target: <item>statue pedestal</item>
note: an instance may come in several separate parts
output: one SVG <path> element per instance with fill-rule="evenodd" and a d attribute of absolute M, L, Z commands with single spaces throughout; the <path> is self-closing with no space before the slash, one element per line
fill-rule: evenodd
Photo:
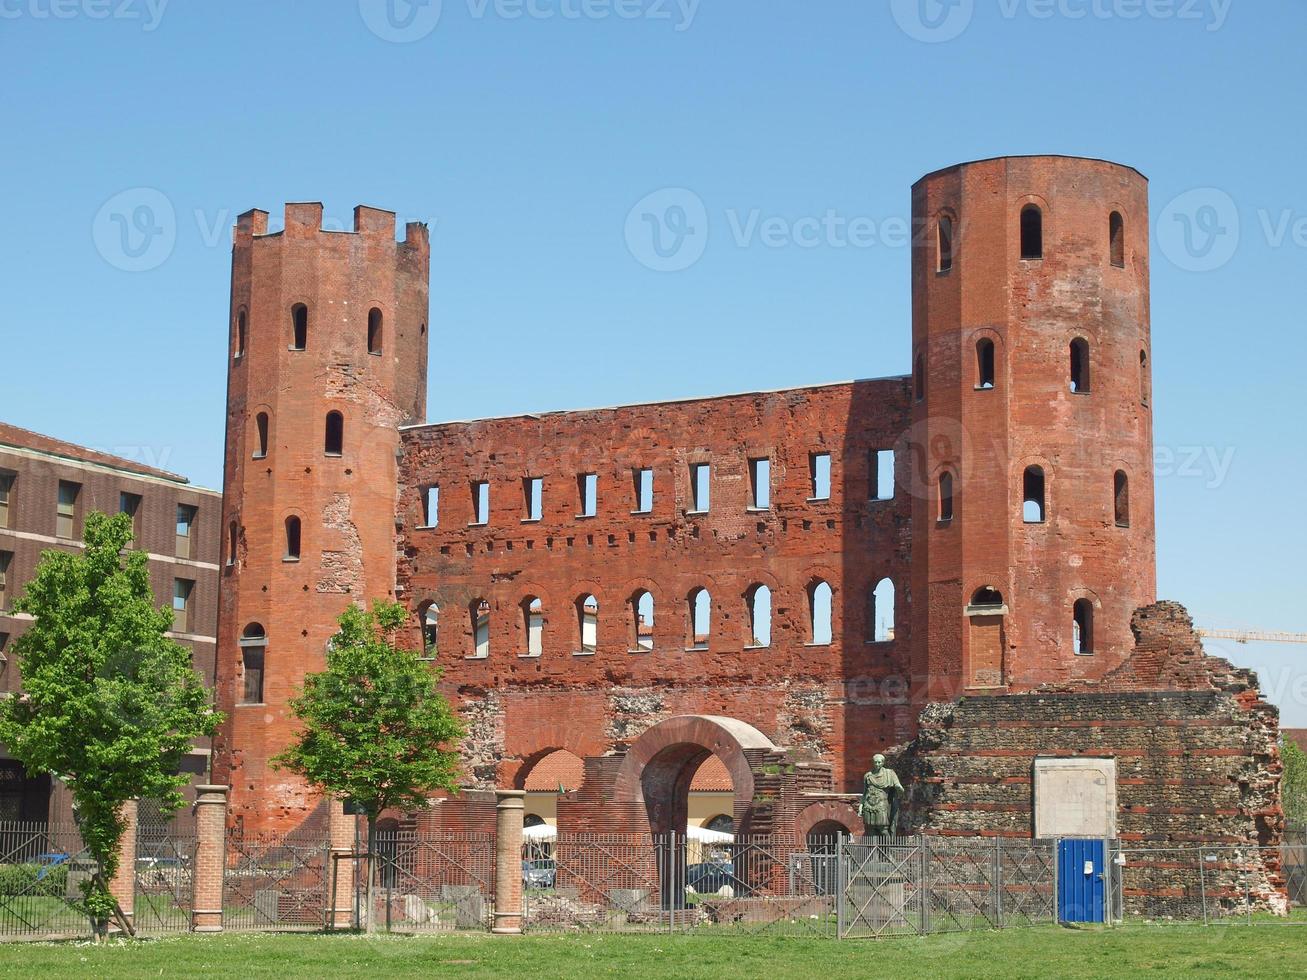
<path fill-rule="evenodd" d="M 892 862 L 868 861 L 857 863 L 850 873 L 845 899 L 859 924 L 874 927 L 909 927 L 907 903 L 906 878 Z"/>

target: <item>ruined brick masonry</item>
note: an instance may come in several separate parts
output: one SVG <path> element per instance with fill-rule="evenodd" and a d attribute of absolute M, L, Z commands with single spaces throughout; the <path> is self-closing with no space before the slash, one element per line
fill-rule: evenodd
<path fill-rule="evenodd" d="M 814 826 L 855 825 L 848 799 L 875 751 L 892 747 L 913 778 L 916 825 L 981 833 L 1031 833 L 1030 768 L 1036 755 L 1110 754 L 1119 758 L 1122 829 L 1145 837 L 1269 839 L 1278 832 L 1276 720 L 1251 679 L 1203 656 L 1181 610 L 1155 600 L 1147 181 L 1133 169 L 1102 161 L 1046 156 L 985 160 L 932 173 L 914 186 L 912 370 L 907 376 L 663 403 L 440 424 L 424 424 L 428 253 L 422 225 L 395 242 L 393 215 L 360 207 L 352 234 L 321 231 L 318 205 L 288 205 L 285 231 L 269 234 L 263 211 L 241 216 L 234 243 L 218 693 L 230 722 L 216 745 L 215 781 L 230 781 L 233 815 L 248 828 L 290 830 L 309 817 L 318 802 L 267 762 L 293 731 L 285 701 L 304 672 L 320 667 L 334 617 L 345 603 L 395 595 L 413 612 L 411 643 L 426 648 L 470 731 L 463 752 L 470 786 L 522 788 L 533 765 L 560 748 L 586 760 L 583 786 L 559 799 L 558 820 L 579 829 L 634 830 L 675 825 L 695 768 L 714 753 L 733 776 L 736 824 L 799 838 Z M 435 810 L 450 827 L 485 818 L 485 808 L 448 801 Z"/>

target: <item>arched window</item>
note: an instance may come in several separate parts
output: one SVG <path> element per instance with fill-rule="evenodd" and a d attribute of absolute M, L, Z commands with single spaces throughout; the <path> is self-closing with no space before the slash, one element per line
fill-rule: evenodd
<path fill-rule="evenodd" d="M 952 520 L 954 515 L 953 484 L 953 478 L 951 473 L 946 471 L 940 474 L 938 484 L 939 499 L 938 522 L 948 522 Z"/>
<path fill-rule="evenodd" d="M 1111 265 L 1123 269 L 1125 264 L 1124 253 L 1125 249 L 1124 236 L 1124 219 L 1120 212 L 1112 211 L 1109 220 L 1109 233 L 1110 259 Z"/>
<path fill-rule="evenodd" d="M 1075 601 L 1073 608 L 1073 648 L 1075 653 L 1079 655 L 1087 655 L 1094 653 L 1093 624 L 1093 602 L 1085 597 Z"/>
<path fill-rule="evenodd" d="M 419 610 L 419 618 L 421 626 L 422 650 L 423 658 L 433 660 L 437 658 L 438 647 L 439 608 L 435 602 L 431 602 Z"/>
<path fill-rule="evenodd" d="M 749 628 L 748 645 L 755 647 L 769 647 L 771 638 L 771 623 L 772 597 L 770 588 L 763 583 L 751 587 L 746 593 L 746 603 Z"/>
<path fill-rule="evenodd" d="M 237 313 L 236 327 L 234 341 L 234 357 L 238 359 L 244 355 L 246 344 L 247 321 L 246 312 L 243 308 Z"/>
<path fill-rule="evenodd" d="M 367 330 L 367 345 L 368 353 L 378 355 L 382 353 L 382 336 L 383 316 L 381 310 L 374 307 L 369 312 Z"/>
<path fill-rule="evenodd" d="M 1027 523 L 1043 523 L 1046 519 L 1045 473 L 1040 466 L 1030 466 L 1025 469 L 1023 476 L 1023 520 Z"/>
<path fill-rule="evenodd" d="M 337 411 L 331 411 L 326 415 L 324 448 L 324 452 L 330 456 L 340 456 L 343 452 L 344 424 L 342 414 Z"/>
<path fill-rule="evenodd" d="M 953 223 L 951 218 L 945 214 L 938 218 L 937 227 L 938 263 L 937 268 L 939 272 L 948 272 L 953 266 Z"/>
<path fill-rule="evenodd" d="M 545 623 L 542 600 L 533 596 L 528 596 L 521 602 L 526 642 L 525 656 L 532 657 L 538 657 L 542 655 L 543 649 L 543 631 Z"/>
<path fill-rule="evenodd" d="M 1021 210 L 1020 219 L 1021 259 L 1043 259 L 1043 242 L 1042 211 L 1037 205 L 1029 204 Z"/>
<path fill-rule="evenodd" d="M 985 586 L 975 591 L 971 599 L 971 607 L 1000 607 L 1004 604 L 1001 592 L 990 586 Z"/>
<path fill-rule="evenodd" d="M 1070 344 L 1070 390 L 1075 393 L 1086 393 L 1090 391 L 1091 374 L 1089 342 L 1083 338 L 1074 338 Z"/>
<path fill-rule="evenodd" d="M 306 305 L 301 302 L 292 306 L 292 338 L 291 349 L 301 351 L 307 349 L 308 323 L 308 311 Z"/>
<path fill-rule="evenodd" d="M 976 388 L 981 389 L 992 389 L 995 385 L 995 346 L 993 340 L 987 337 L 978 339 L 976 346 L 977 378 Z"/>
<path fill-rule="evenodd" d="M 914 366 L 914 393 L 916 401 L 922 401 L 925 396 L 925 359 L 923 353 L 918 353 L 915 359 Z"/>
<path fill-rule="evenodd" d="M 471 657 L 475 659 L 487 659 L 490 653 L 490 604 L 484 599 L 474 599 L 469 606 L 469 612 L 472 631 L 473 644 Z"/>
<path fill-rule="evenodd" d="M 1140 369 L 1140 397 L 1142 404 L 1148 405 L 1150 400 L 1150 383 L 1147 351 L 1141 350 L 1139 357 Z"/>
<path fill-rule="evenodd" d="M 235 565 L 236 561 L 238 541 L 238 526 L 236 521 L 230 521 L 228 528 L 228 541 L 226 561 L 227 566 L 231 567 Z"/>
<path fill-rule="evenodd" d="M 285 542 L 284 561 L 300 561 L 301 539 L 301 520 L 298 516 L 292 515 L 285 518 Z"/>
<path fill-rule="evenodd" d="M 687 609 L 689 624 L 687 648 L 697 650 L 708 649 L 711 630 L 711 596 L 705 588 L 697 587 L 690 592 L 687 598 Z"/>
<path fill-rule="evenodd" d="M 253 458 L 266 458 L 268 450 L 269 426 L 269 415 L 265 412 L 261 412 L 256 415 L 256 450 Z"/>
<path fill-rule="evenodd" d="M 244 628 L 239 644 L 242 657 L 243 682 L 241 704 L 263 704 L 264 675 L 266 667 L 265 658 L 267 641 L 265 632 L 260 623 L 250 623 Z"/>
<path fill-rule="evenodd" d="M 873 642 L 888 642 L 895 639 L 896 592 L 894 584 L 890 578 L 886 577 L 879 581 L 873 590 L 869 602 L 869 618 L 871 626 L 871 638 Z"/>
<path fill-rule="evenodd" d="M 579 634 L 579 651 L 583 653 L 595 653 L 597 649 L 598 614 L 599 607 L 596 597 L 591 594 L 580 596 L 576 603 Z"/>
<path fill-rule="evenodd" d="M 644 590 L 640 590 L 633 595 L 630 604 L 632 615 L 632 638 L 634 642 L 631 649 L 635 651 L 650 651 L 654 649 L 654 600 L 652 594 Z"/>
<path fill-rule="evenodd" d="M 812 582 L 808 587 L 809 613 L 809 642 L 814 645 L 829 645 L 833 639 L 833 625 L 832 621 L 833 603 L 833 593 L 830 585 L 821 579 Z"/>
<path fill-rule="evenodd" d="M 1123 470 L 1117 470 L 1114 475 L 1114 511 L 1115 523 L 1118 527 L 1129 528 L 1130 522 L 1129 481 L 1127 473 Z"/>

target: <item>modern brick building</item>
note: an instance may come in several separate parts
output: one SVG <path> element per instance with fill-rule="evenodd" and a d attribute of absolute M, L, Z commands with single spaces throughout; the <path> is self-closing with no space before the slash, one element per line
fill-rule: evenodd
<path fill-rule="evenodd" d="M 267 765 L 294 730 L 286 701 L 303 672 L 320 668 L 336 614 L 348 603 L 395 596 L 412 610 L 412 642 L 443 668 L 443 684 L 469 727 L 463 748 L 470 785 L 528 787 L 534 768 L 561 750 L 583 759 L 582 785 L 556 800 L 559 829 L 641 831 L 683 828 L 695 772 L 714 754 L 732 779 L 736 830 L 795 837 L 857 826 L 849 800 L 875 751 L 888 750 L 914 779 L 912 824 L 955 833 L 1032 834 L 1045 761 L 1080 755 L 1098 761 L 1088 810 L 1106 834 L 1267 839 L 1278 831 L 1276 720 L 1250 677 L 1204 657 L 1182 609 L 1155 601 L 1147 180 L 1132 168 L 1095 160 L 1041 155 L 980 161 L 929 174 L 913 187 L 912 366 L 905 376 L 662 403 L 439 424 L 424 424 L 428 255 L 425 228 L 412 224 L 397 243 L 392 214 L 359 207 L 353 233 L 322 231 L 319 205 L 287 205 L 285 231 L 269 234 L 265 212 L 242 215 L 234 240 L 218 700 L 230 718 L 215 750 L 215 779 L 230 783 L 234 820 L 248 829 L 289 831 L 320 806 L 304 786 Z M 1179 768 L 1196 755 L 1205 760 L 1199 791 L 1222 801 L 1218 827 L 1200 800 L 1172 792 Z M 473 800 L 443 802 L 431 818 L 456 827 L 482 818 Z"/>
<path fill-rule="evenodd" d="M 220 493 L 191 485 L 183 476 L 0 423 L 0 655 L 5 653 L 30 624 L 30 616 L 13 612 L 12 604 L 34 572 L 45 549 L 79 550 L 84 518 L 91 511 L 132 514 L 135 531 L 134 547 L 148 552 L 151 581 L 158 604 L 175 608 L 173 638 L 192 651 L 196 670 L 208 686 L 214 680 L 219 543 Z M 66 794 L 46 776 L 30 777 L 0 749 L 0 820 L 64 819 L 68 815 Z M 6 656 L 0 659 L 0 691 L 11 694 L 21 688 L 18 664 Z M 210 748 L 205 739 L 186 759 L 186 772 L 208 774 Z"/>

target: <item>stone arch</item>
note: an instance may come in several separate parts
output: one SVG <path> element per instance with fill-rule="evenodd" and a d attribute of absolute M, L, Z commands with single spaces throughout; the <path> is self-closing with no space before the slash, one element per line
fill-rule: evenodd
<path fill-rule="evenodd" d="M 864 828 L 852 803 L 827 800 L 813 803 L 802 810 L 795 816 L 794 831 L 794 839 L 801 848 L 812 830 L 820 824 L 833 823 L 841 825 L 850 836 L 862 836 Z"/>

